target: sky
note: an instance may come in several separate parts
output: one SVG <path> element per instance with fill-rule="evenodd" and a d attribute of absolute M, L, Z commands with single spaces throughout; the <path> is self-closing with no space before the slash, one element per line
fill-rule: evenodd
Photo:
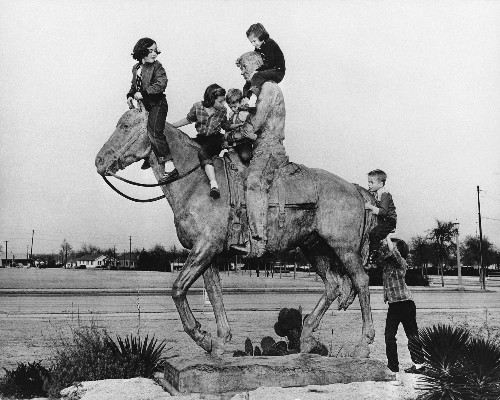
<path fill-rule="evenodd" d="M 116 246 L 117 251 L 147 248 L 160 244 L 165 247 L 178 246 L 171 208 L 165 200 L 146 204 L 132 203 L 113 192 L 96 172 L 94 162 L 96 154 L 113 131 L 118 119 L 127 109 L 125 96 L 130 86 L 133 46 L 140 37 L 153 37 L 162 52 L 158 59 L 167 70 L 168 123 L 184 118 L 193 103 L 201 100 L 205 87 L 215 82 L 225 88 L 242 88 L 244 82 L 235 63 L 237 57 L 253 48 L 244 34 L 251 24 L 261 22 L 285 53 L 287 72 L 280 86 L 284 94 L 287 114 L 284 143 L 291 161 L 335 173 L 350 182 L 367 186 L 367 172 L 378 167 L 388 173 L 387 187 L 392 194 L 398 211 L 398 237 L 408 240 L 433 228 L 437 221 L 459 221 L 461 237 L 478 234 L 478 185 L 480 192 L 483 235 L 500 248 L 500 2 L 491 0 L 375 1 L 239 1 L 126 1 L 2 0 L 0 10 L 0 245 L 21 254 L 30 247 L 33 230 L 33 253 L 58 252 L 64 239 L 76 250 L 86 243 L 106 248 Z M 139 162 L 120 172 L 125 178 L 154 183 L 152 171 L 141 171 Z M 160 194 L 159 189 L 134 188 L 117 181 L 116 185 L 131 196 L 146 198 Z M 193 137 L 197 133 L 192 125 L 182 129 Z"/>

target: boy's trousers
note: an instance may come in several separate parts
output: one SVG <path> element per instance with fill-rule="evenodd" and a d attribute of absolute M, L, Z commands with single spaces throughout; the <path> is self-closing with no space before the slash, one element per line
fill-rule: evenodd
<path fill-rule="evenodd" d="M 416 349 L 414 345 L 410 346 L 410 340 L 418 334 L 418 328 L 416 320 L 416 307 L 413 299 L 404 301 L 389 303 L 389 307 L 386 320 L 385 333 L 386 353 L 389 369 L 395 372 L 399 371 L 399 366 L 396 336 L 400 322 L 402 324 L 409 341 L 408 346 L 411 358 L 414 363 L 422 364 L 420 352 Z"/>

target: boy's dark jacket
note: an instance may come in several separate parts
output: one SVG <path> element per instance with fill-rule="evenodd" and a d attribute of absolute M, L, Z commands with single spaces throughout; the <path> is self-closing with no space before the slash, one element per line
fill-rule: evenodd
<path fill-rule="evenodd" d="M 146 63 L 142 65 L 142 74 L 141 79 L 142 79 L 140 91 L 143 97 L 142 101 L 147 111 L 149 111 L 151 107 L 160 103 L 162 99 L 166 99 L 164 93 L 167 86 L 168 79 L 167 78 L 166 72 L 161 63 L 156 60 L 152 63 Z M 136 82 L 137 72 L 141 64 L 137 62 L 132 69 L 132 78 L 130 90 L 127 94 L 127 97 L 133 97 L 136 91 Z"/>

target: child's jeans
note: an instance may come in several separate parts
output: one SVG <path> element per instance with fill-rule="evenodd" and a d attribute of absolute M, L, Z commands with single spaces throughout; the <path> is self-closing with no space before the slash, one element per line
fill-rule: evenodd
<path fill-rule="evenodd" d="M 251 93 L 250 89 L 253 85 L 260 88 L 265 81 L 273 81 L 279 84 L 283 79 L 286 73 L 283 71 L 272 69 L 268 69 L 270 70 L 265 70 L 256 72 L 251 79 L 251 81 L 246 82 L 243 88 L 243 96 L 249 98 L 251 97 Z"/>
<path fill-rule="evenodd" d="M 416 307 L 413 300 L 404 301 L 389 303 L 389 307 L 386 319 L 385 333 L 386 353 L 389 369 L 394 372 L 399 372 L 399 366 L 397 344 L 396 334 L 400 323 L 402 324 L 406 335 L 408 339 L 408 346 L 413 363 L 421 364 L 422 362 L 421 352 L 416 348 L 414 339 L 412 340 L 418 333 L 418 328 L 416 320 Z"/>
<path fill-rule="evenodd" d="M 396 227 L 396 220 L 392 218 L 385 218 L 387 219 L 380 220 L 376 226 L 370 231 L 369 236 L 369 244 L 370 254 L 376 250 L 380 247 L 380 242 L 387 237 L 387 235 L 393 231 Z"/>
<path fill-rule="evenodd" d="M 194 139 L 201 147 L 198 153 L 200 164 L 203 168 L 208 164 L 213 166 L 213 157 L 219 154 L 222 149 L 224 138 L 223 134 L 217 134 L 208 136 L 197 135 Z"/>
<path fill-rule="evenodd" d="M 152 106 L 149 111 L 147 130 L 151 143 L 153 152 L 159 160 L 161 162 L 172 160 L 169 147 L 164 133 L 165 123 L 168 111 L 168 104 L 166 99 L 162 99 L 159 103 Z"/>

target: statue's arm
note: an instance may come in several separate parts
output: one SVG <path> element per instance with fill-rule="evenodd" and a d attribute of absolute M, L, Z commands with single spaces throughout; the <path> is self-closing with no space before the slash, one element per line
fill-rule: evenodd
<path fill-rule="evenodd" d="M 275 95 L 274 90 L 274 86 L 267 84 L 263 84 L 258 98 L 256 104 L 256 113 L 246 120 L 246 121 L 242 127 L 241 130 L 244 136 L 252 140 L 256 140 L 257 136 L 255 132 L 262 128 L 268 117 L 274 103 Z"/>

